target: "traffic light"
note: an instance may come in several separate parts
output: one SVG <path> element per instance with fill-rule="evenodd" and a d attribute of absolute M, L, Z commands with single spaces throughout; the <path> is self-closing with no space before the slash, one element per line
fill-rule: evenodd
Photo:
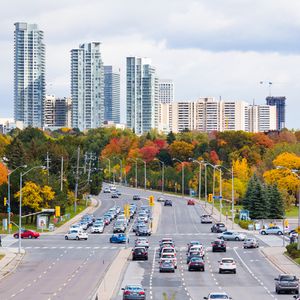
<path fill-rule="evenodd" d="M 7 204 L 7 199 L 8 198 L 4 197 L 4 206 L 8 205 Z"/>
<path fill-rule="evenodd" d="M 154 206 L 154 196 L 152 195 L 150 196 L 149 197 L 149 206 Z"/>
<path fill-rule="evenodd" d="M 210 196 L 208 198 L 208 202 L 212 202 L 213 196 L 212 194 L 207 195 Z"/>
<path fill-rule="evenodd" d="M 125 204 L 124 207 L 124 214 L 127 219 L 129 219 L 130 215 L 130 208 L 129 204 Z"/>
<path fill-rule="evenodd" d="M 55 215 L 56 217 L 60 217 L 60 206 L 55 206 Z"/>

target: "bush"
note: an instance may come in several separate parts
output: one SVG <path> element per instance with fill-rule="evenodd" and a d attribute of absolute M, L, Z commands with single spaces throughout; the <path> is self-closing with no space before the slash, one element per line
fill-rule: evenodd
<path fill-rule="evenodd" d="M 297 243 L 293 243 L 286 246 L 286 247 L 288 255 L 293 259 L 300 258 L 300 250 L 297 250 Z"/>
<path fill-rule="evenodd" d="M 252 224 L 253 226 L 253 221 L 249 220 L 239 220 L 239 221 L 238 223 L 240 227 L 244 229 L 248 229 L 248 225 Z"/>

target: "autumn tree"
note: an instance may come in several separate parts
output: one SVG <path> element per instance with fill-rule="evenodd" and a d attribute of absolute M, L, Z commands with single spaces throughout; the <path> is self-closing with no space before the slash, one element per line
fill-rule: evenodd
<path fill-rule="evenodd" d="M 169 151 L 172 158 L 176 158 L 182 161 L 188 161 L 190 157 L 193 157 L 193 152 L 194 146 L 191 144 L 187 143 L 183 141 L 174 141 L 169 147 Z"/>
<path fill-rule="evenodd" d="M 7 183 L 7 179 L 8 173 L 7 167 L 4 164 L 0 162 L 0 185 L 4 184 L 2 183 Z"/>

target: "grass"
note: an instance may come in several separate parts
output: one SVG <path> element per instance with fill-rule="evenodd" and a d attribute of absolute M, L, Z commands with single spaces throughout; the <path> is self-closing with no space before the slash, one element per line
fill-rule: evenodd
<path fill-rule="evenodd" d="M 3 257 L 4 259 L 5 254 L 0 254 L 0 261 Z"/>
<path fill-rule="evenodd" d="M 73 205 L 66 208 L 65 213 L 66 214 L 70 214 L 70 218 L 64 218 L 63 221 L 58 222 L 60 223 L 55 224 L 55 227 L 59 227 L 81 212 L 86 208 L 85 201 L 81 201 L 83 202 L 78 202 L 77 206 L 77 210 L 76 214 L 74 211 L 74 207 Z M 39 232 L 43 232 L 42 231 L 41 229 L 37 229 L 36 224 L 30 223 L 26 224 L 24 217 L 22 220 L 22 228 L 25 228 L 30 230 L 34 230 Z M 14 215 L 13 217 L 12 215 L 11 221 L 17 224 L 19 223 L 19 217 L 18 215 Z M 12 224 L 12 230 L 11 232 L 13 233 L 18 231 L 18 227 L 16 225 Z M 4 234 L 9 232 L 2 229 L 1 227 L 0 232 L 0 233 Z M 53 223 L 54 216 L 50 216 L 50 223 L 54 224 Z M 2 224 L 2 219 L 1 222 Z"/>
<path fill-rule="evenodd" d="M 297 217 L 298 215 L 298 207 L 294 206 L 293 206 L 288 210 L 286 210 L 286 217 L 288 218 Z"/>

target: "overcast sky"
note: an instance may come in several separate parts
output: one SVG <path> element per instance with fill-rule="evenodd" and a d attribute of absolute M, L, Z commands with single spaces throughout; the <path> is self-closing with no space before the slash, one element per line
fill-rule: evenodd
<path fill-rule="evenodd" d="M 125 68 L 126 56 L 132 55 L 150 57 L 160 77 L 173 79 L 175 83 L 175 100 L 194 100 L 201 96 L 213 96 L 233 100 L 241 100 L 263 104 L 269 92 L 268 85 L 259 85 L 260 81 L 273 82 L 271 94 L 287 96 L 287 127 L 292 128 L 300 128 L 299 114 L 300 78 L 300 0 L 150 0 L 2 0 L 0 8 L 0 117 L 13 117 L 13 40 L 14 22 L 37 23 L 44 32 L 46 48 L 46 68 L 47 92 L 59 96 L 70 96 L 70 49 L 75 48 L 82 42 L 98 41 L 102 42 L 102 55 L 104 64 L 111 64 L 121 68 L 122 80 L 122 120 L 125 121 Z"/>

